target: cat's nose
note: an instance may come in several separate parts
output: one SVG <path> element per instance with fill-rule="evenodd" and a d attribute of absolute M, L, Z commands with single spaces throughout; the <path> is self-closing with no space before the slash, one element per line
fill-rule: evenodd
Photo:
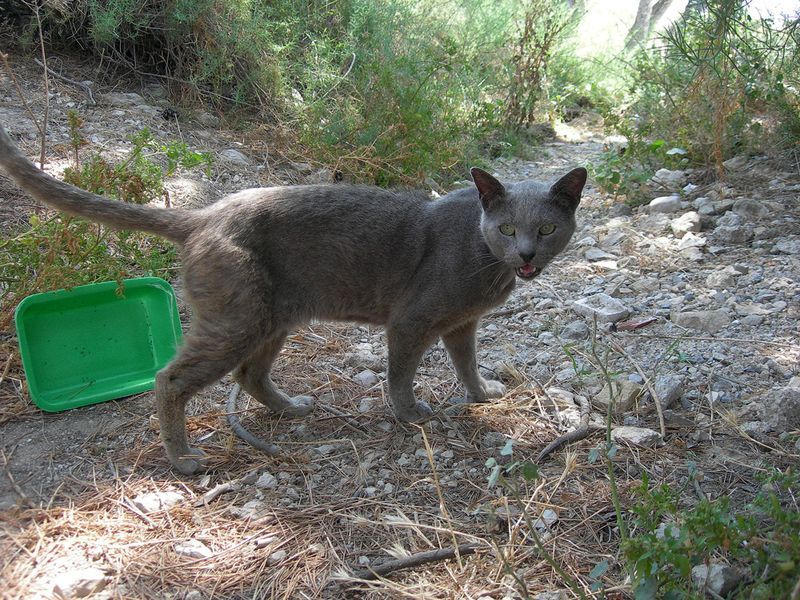
<path fill-rule="evenodd" d="M 519 255 L 526 263 L 528 263 L 535 257 L 535 253 L 534 251 L 531 251 L 527 252 L 520 252 Z"/>

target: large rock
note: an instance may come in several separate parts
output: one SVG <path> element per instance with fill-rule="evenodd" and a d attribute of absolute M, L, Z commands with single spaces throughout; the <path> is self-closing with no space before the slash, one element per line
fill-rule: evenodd
<path fill-rule="evenodd" d="M 693 329 L 711 334 L 716 333 L 729 325 L 731 321 L 730 315 L 723 310 L 719 309 L 717 310 L 697 311 L 673 312 L 670 317 L 673 323 L 682 327 Z"/>

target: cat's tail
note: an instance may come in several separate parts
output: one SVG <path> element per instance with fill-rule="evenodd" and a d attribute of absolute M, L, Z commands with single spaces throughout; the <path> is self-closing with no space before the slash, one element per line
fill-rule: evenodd
<path fill-rule="evenodd" d="M 196 218 L 192 211 L 151 207 L 112 200 L 86 191 L 56 179 L 39 170 L 16 146 L 0 123 L 0 165 L 17 185 L 36 199 L 56 209 L 115 228 L 137 230 L 153 233 L 177 243 L 183 243 L 195 227 Z"/>

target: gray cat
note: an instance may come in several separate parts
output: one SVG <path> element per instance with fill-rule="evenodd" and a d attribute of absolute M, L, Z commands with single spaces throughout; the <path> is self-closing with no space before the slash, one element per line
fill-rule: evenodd
<path fill-rule="evenodd" d="M 399 193 L 371 187 L 323 185 L 251 189 L 232 194 L 201 210 L 163 209 L 109 200 L 56 180 L 40 171 L 20 152 L 0 126 L 0 164 L 21 188 L 49 206 L 116 228 L 135 229 L 157 234 L 181 246 L 185 294 L 192 307 L 193 324 L 177 357 L 156 376 L 156 399 L 162 441 L 172 466 L 183 474 L 192 474 L 204 467 L 203 452 L 188 445 L 185 426 L 185 404 L 195 393 L 230 372 L 250 395 L 276 413 L 300 417 L 312 411 L 313 399 L 308 396 L 287 397 L 270 379 L 270 369 L 289 331 L 314 319 L 356 321 L 386 326 L 389 353 L 388 392 L 399 421 L 422 422 L 433 414 L 428 404 L 415 399 L 412 382 L 423 352 L 441 336 L 471 403 L 504 395 L 504 385 L 479 376 L 476 358 L 476 330 L 481 316 L 507 299 L 518 279 L 531 280 L 566 246 L 575 228 L 574 214 L 588 173 L 577 167 L 549 186 L 529 181 L 504 185 L 480 168 L 470 170 L 476 187 L 457 191 L 432 201 L 419 194 Z"/>

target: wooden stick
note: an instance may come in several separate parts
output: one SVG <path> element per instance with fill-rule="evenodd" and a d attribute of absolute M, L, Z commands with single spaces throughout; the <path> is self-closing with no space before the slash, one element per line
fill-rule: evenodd
<path fill-rule="evenodd" d="M 353 577 L 364 580 L 373 580 L 399 570 L 411 568 L 428 563 L 451 559 L 457 556 L 463 556 L 473 554 L 482 546 L 474 543 L 469 543 L 460 545 L 456 547 L 442 548 L 434 550 L 417 553 L 404 558 L 385 562 L 378 566 L 354 572 Z"/>
<path fill-rule="evenodd" d="M 34 58 L 34 62 L 45 69 L 49 73 L 57 78 L 82 89 L 87 95 L 92 105 L 96 105 L 91 88 L 86 84 L 71 79 L 55 71 L 38 60 L 39 59 Z"/>

